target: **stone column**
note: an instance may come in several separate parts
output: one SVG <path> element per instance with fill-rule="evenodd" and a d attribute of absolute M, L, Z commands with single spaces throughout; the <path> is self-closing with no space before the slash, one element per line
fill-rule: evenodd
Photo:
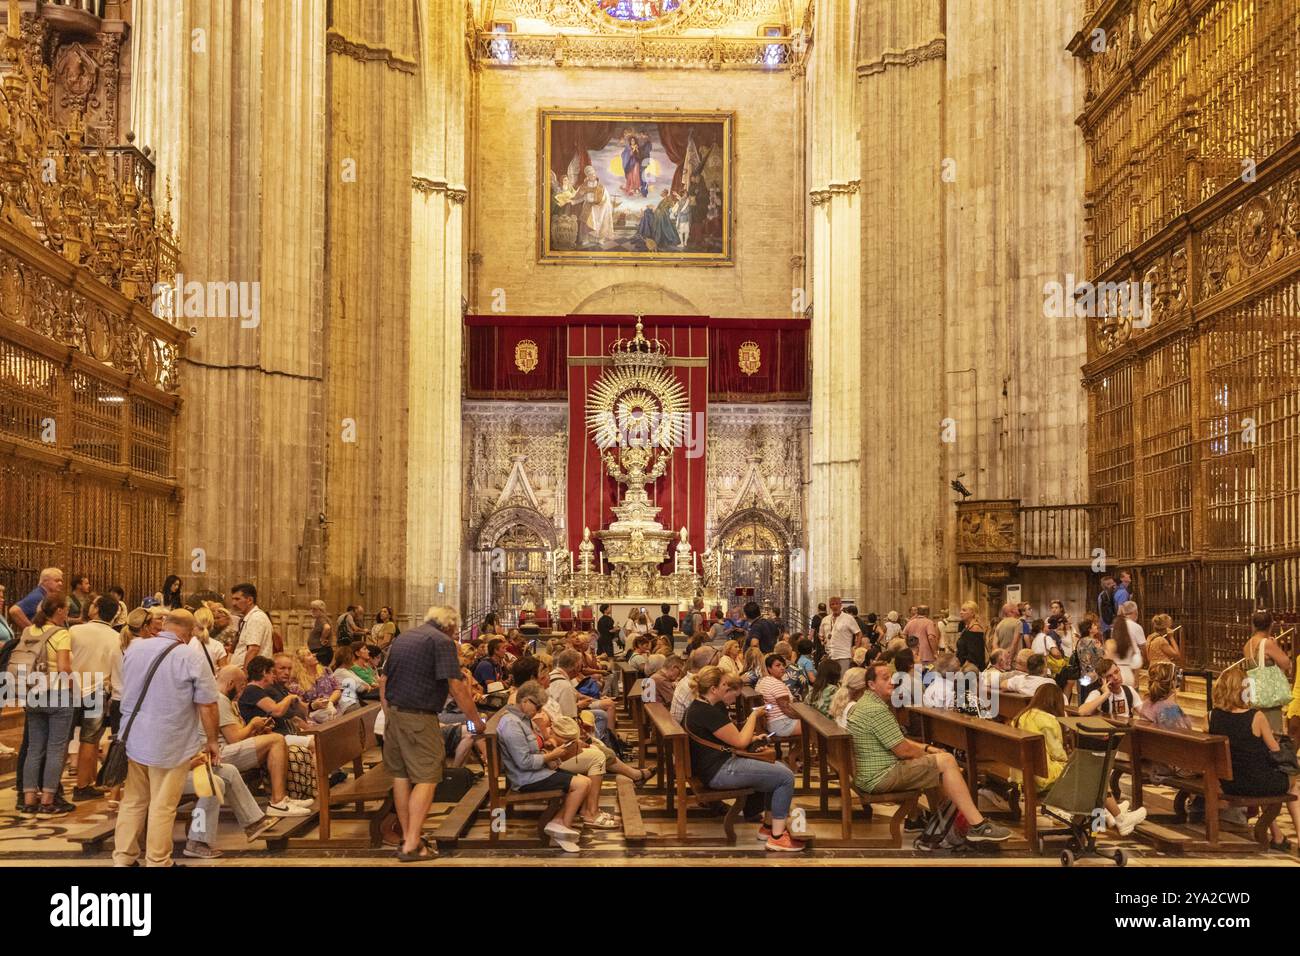
<path fill-rule="evenodd" d="M 407 549 L 408 366 L 436 380 L 452 359 L 411 348 L 409 339 L 411 250 L 411 168 L 413 111 L 419 89 L 418 43 L 410 4 L 373 4 L 362 0 L 331 0 L 332 19 L 327 33 L 329 130 L 325 176 L 327 210 L 326 255 L 327 284 L 326 363 L 327 408 L 322 436 L 327 470 L 325 592 L 336 604 L 355 597 L 371 612 L 382 604 L 404 605 Z M 451 464 L 420 460 L 423 470 Z M 431 258 L 420 267 L 436 271 L 440 264 Z"/>
<path fill-rule="evenodd" d="M 861 220 L 862 396 L 864 484 L 860 501 L 863 514 L 864 606 L 883 612 L 913 603 L 940 604 L 938 570 L 943 567 L 945 487 L 940 429 L 945 407 L 942 360 L 944 327 L 943 277 L 944 247 L 942 160 L 944 41 L 940 0 L 865 0 L 858 23 L 857 75 L 858 79 L 863 202 Z"/>
<path fill-rule="evenodd" d="M 814 368 L 811 409 L 809 586 L 812 605 L 834 593 L 857 596 L 861 585 L 861 478 L 862 422 L 859 395 L 863 382 L 858 349 L 861 343 L 859 169 L 853 62 L 853 0 L 830 0 L 817 6 L 808 74 L 808 174 L 810 214 L 813 323 L 811 336 Z"/>
<path fill-rule="evenodd" d="M 434 603 L 461 604 L 462 523 L 461 518 L 463 476 L 461 438 L 462 297 L 465 284 L 466 122 L 469 68 L 465 46 L 465 4 L 456 0 L 420 0 L 419 7 L 420 88 L 413 105 L 414 127 L 410 196 L 412 235 L 409 336 L 412 373 L 409 377 L 407 435 L 410 462 L 407 488 L 406 603 L 413 614 Z"/>
<path fill-rule="evenodd" d="M 247 318 L 210 314 L 179 319 L 195 329 L 183 368 L 178 475 L 185 493 L 177 552 L 187 589 L 226 588 L 244 578 L 256 581 L 264 607 L 299 606 L 313 592 L 311 527 L 319 513 L 323 473 L 314 432 L 320 403 L 321 243 L 325 0 L 270 5 L 258 0 L 159 0 L 138 7 L 133 93 L 133 126 L 138 146 L 150 148 L 158 167 L 156 200 L 161 205 L 170 184 L 186 283 L 241 283 L 258 309 Z M 193 571 L 193 549 L 202 549 L 206 573 Z"/>

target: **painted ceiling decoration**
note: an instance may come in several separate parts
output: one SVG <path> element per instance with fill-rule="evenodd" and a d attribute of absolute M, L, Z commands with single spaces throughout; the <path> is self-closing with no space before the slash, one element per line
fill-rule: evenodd
<path fill-rule="evenodd" d="M 556 30 L 600 33 L 714 31 L 752 36 L 759 25 L 780 25 L 788 27 L 791 21 L 791 0 L 484 0 L 484 24 L 494 21 L 534 21 Z M 805 3 L 794 0 L 801 10 Z"/>

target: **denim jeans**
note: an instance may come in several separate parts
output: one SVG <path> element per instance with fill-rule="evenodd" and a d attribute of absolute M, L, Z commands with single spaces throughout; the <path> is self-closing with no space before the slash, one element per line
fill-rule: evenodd
<path fill-rule="evenodd" d="M 225 802 L 233 810 L 237 823 L 243 828 L 261 820 L 264 814 L 252 796 L 239 771 L 232 764 L 224 763 L 212 772 L 225 782 Z M 191 815 L 188 839 L 214 846 L 216 842 L 221 802 L 213 795 L 198 800 L 195 810 Z M 193 794 L 192 770 L 182 790 L 183 794 Z"/>
<path fill-rule="evenodd" d="M 794 794 L 795 776 L 788 766 L 780 762 L 770 763 L 760 760 L 732 755 L 713 776 L 709 783 L 710 788 L 721 790 L 751 788 L 763 794 L 765 808 L 770 809 L 773 821 L 784 820 L 788 815 Z"/>
<path fill-rule="evenodd" d="M 23 769 L 23 785 L 30 790 L 36 790 L 38 781 L 42 791 L 52 792 L 57 789 L 66 760 L 75 709 L 70 707 L 29 707 L 26 711 L 26 723 L 28 730 L 28 746 Z"/>

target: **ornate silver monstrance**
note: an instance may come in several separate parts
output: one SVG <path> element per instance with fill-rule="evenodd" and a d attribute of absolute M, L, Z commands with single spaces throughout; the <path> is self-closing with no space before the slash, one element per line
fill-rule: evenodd
<path fill-rule="evenodd" d="M 669 470 L 673 450 L 680 445 L 689 409 L 685 390 L 668 367 L 668 349 L 662 341 L 645 339 L 642 322 L 638 319 L 633 339 L 619 339 L 610 350 L 612 365 L 593 386 L 588 401 L 587 427 L 602 456 L 607 474 L 624 488 L 613 510 L 617 518 L 607 528 L 592 533 L 601 541 L 611 572 L 610 578 L 588 582 L 610 597 L 691 599 L 697 590 L 693 573 L 661 575 L 658 568 L 667 558 L 669 545 L 676 536 L 656 519 L 661 509 L 650 501 L 649 487 Z"/>

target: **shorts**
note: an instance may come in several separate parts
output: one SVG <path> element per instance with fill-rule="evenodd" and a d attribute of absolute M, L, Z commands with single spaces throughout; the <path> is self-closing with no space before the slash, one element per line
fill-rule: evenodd
<path fill-rule="evenodd" d="M 570 789 L 576 774 L 558 769 L 547 777 L 529 784 L 515 788 L 516 792 L 525 793 L 552 790 L 559 790 L 567 793 Z"/>
<path fill-rule="evenodd" d="M 102 699 L 97 701 L 91 707 L 83 706 L 78 708 L 78 724 L 80 728 L 79 740 L 81 744 L 96 746 L 100 743 L 105 733 L 109 728 L 109 715 Z"/>
<path fill-rule="evenodd" d="M 242 773 L 254 770 L 259 766 L 256 738 L 252 737 L 233 743 L 224 745 L 221 748 L 221 759 L 223 763 L 229 763 Z"/>
<path fill-rule="evenodd" d="M 942 776 L 935 754 L 928 754 L 915 759 L 901 760 L 878 781 L 869 792 L 877 793 L 935 789 L 941 784 Z"/>
<path fill-rule="evenodd" d="M 384 737 L 383 764 L 394 778 L 407 779 L 414 785 L 439 783 L 442 779 L 445 750 L 442 730 L 436 714 L 411 711 L 389 706 Z"/>

